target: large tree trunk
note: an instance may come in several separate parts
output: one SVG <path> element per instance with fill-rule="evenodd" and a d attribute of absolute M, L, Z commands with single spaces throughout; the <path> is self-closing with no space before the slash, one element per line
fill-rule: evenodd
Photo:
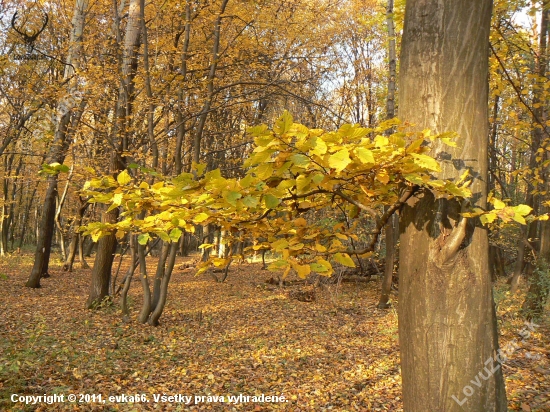
<path fill-rule="evenodd" d="M 111 277 L 111 271 L 117 244 L 116 237 L 113 235 L 101 237 L 98 242 L 97 251 L 92 271 L 90 290 L 86 304 L 86 308 L 91 309 L 96 307 L 103 299 L 109 295 L 109 289 Z M 118 209 L 115 208 L 113 211 L 104 214 L 102 221 L 105 223 L 116 223 L 118 216 Z"/>
<path fill-rule="evenodd" d="M 506 411 L 506 397 L 501 367 L 497 355 L 498 347 L 494 306 L 488 263 L 488 245 L 487 230 L 478 223 L 460 217 L 461 205 L 455 200 L 437 199 L 426 189 L 418 196 L 409 200 L 401 212 L 399 311 L 399 324 L 404 410 L 408 412 L 443 411 Z M 438 178 L 456 178 L 468 168 L 474 178 L 472 203 L 482 208 L 486 206 L 488 127 L 488 41 L 492 4 L 492 0 L 409 0 L 406 5 L 405 24 L 402 45 L 399 93 L 399 114 L 402 119 L 416 124 L 419 129 L 429 128 L 435 132 L 454 131 L 459 132 L 458 147 L 452 148 L 437 143 L 432 153 L 442 165 Z"/>
<path fill-rule="evenodd" d="M 124 48 L 121 60 L 121 84 L 117 104 L 117 113 L 115 137 L 118 142 L 116 149 L 112 154 L 110 169 L 114 176 L 125 167 L 124 153 L 128 150 L 129 123 L 132 115 L 132 104 L 135 97 L 134 92 L 134 81 L 137 69 L 138 50 L 141 42 L 141 31 L 140 0 L 131 0 L 129 5 L 128 18 L 124 42 Z M 104 237 L 99 240 L 92 273 L 92 282 L 86 308 L 92 308 L 108 295 L 113 261 L 117 243 L 115 233 Z M 119 213 L 118 209 L 116 208 L 106 213 L 106 218 L 109 223 L 116 223 Z M 118 13 L 115 20 L 119 21 Z M 116 30 L 120 30 L 117 25 Z"/>

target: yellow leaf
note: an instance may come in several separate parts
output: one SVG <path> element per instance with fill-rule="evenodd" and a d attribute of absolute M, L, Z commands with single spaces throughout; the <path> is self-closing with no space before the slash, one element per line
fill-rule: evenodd
<path fill-rule="evenodd" d="M 413 153 L 410 155 L 414 158 L 414 163 L 423 168 L 433 171 L 440 171 L 440 167 L 437 161 L 433 158 L 427 155 L 421 154 Z"/>
<path fill-rule="evenodd" d="M 362 147 L 359 147 L 355 149 L 355 153 L 357 157 L 362 163 L 367 164 L 374 164 L 375 160 L 372 151 Z"/>
<path fill-rule="evenodd" d="M 323 156 L 327 151 L 327 146 L 325 142 L 319 137 L 315 138 L 315 143 L 313 147 L 309 152 L 314 155 L 321 156 Z"/>
<path fill-rule="evenodd" d="M 309 265 L 300 265 L 296 264 L 294 265 L 293 266 L 294 270 L 296 271 L 298 276 L 303 279 L 307 277 L 311 272 L 311 269 Z"/>
<path fill-rule="evenodd" d="M 315 246 L 316 251 L 323 253 L 326 252 L 327 248 L 324 246 L 318 243 Z"/>
<path fill-rule="evenodd" d="M 520 204 L 520 205 L 513 207 L 514 211 L 518 214 L 522 216 L 526 216 L 530 214 L 533 209 L 529 206 L 524 204 Z"/>
<path fill-rule="evenodd" d="M 504 208 L 506 206 L 504 202 L 497 198 L 493 198 L 492 201 L 493 205 L 496 210 L 500 210 Z"/>
<path fill-rule="evenodd" d="M 262 163 L 262 164 L 255 168 L 253 172 L 259 179 L 264 180 L 271 176 L 273 172 L 273 169 L 272 164 L 268 163 Z"/>
<path fill-rule="evenodd" d="M 287 111 L 285 110 L 282 116 L 277 120 L 273 129 L 276 133 L 280 134 L 284 134 L 288 132 L 293 123 L 293 119 L 291 114 Z"/>
<path fill-rule="evenodd" d="M 201 212 L 202 213 L 198 213 L 193 219 L 193 222 L 196 223 L 200 223 L 204 221 L 209 217 L 207 213 Z"/>
<path fill-rule="evenodd" d="M 526 225 L 526 222 L 523 216 L 517 213 L 516 212 L 512 218 L 515 221 L 523 225 Z"/>
<path fill-rule="evenodd" d="M 388 146 L 389 142 L 389 141 L 388 137 L 380 135 L 379 135 L 374 138 L 375 147 L 380 148 L 387 146 Z"/>
<path fill-rule="evenodd" d="M 345 266 L 350 267 L 356 267 L 355 263 L 351 257 L 348 254 L 344 253 L 336 253 L 334 256 L 334 260 L 339 263 Z"/>
<path fill-rule="evenodd" d="M 480 216 L 480 220 L 483 225 L 487 224 L 488 223 L 492 223 L 497 217 L 496 213 L 490 212 L 486 214 Z"/>
<path fill-rule="evenodd" d="M 330 156 L 328 161 L 331 168 L 335 169 L 338 173 L 345 169 L 351 161 L 349 155 L 349 151 L 345 148 L 344 148 Z"/>
<path fill-rule="evenodd" d="M 118 174 L 117 178 L 117 182 L 121 185 L 125 185 L 131 182 L 132 180 L 131 176 L 130 176 L 126 170 L 125 170 Z"/>
<path fill-rule="evenodd" d="M 384 169 L 382 170 L 380 170 L 376 175 L 376 179 L 381 182 L 381 183 L 386 184 L 389 182 L 390 178 L 386 170 Z"/>

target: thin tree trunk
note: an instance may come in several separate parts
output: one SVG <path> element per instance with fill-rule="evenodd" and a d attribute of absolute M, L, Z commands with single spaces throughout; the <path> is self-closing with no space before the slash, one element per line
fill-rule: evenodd
<path fill-rule="evenodd" d="M 37 186 L 36 184 L 32 192 L 27 205 L 24 211 L 24 213 L 22 223 L 21 233 L 19 241 L 18 248 L 20 251 L 23 246 L 28 224 L 34 199 L 37 190 Z"/>
<path fill-rule="evenodd" d="M 201 142 L 207 118 L 210 111 L 214 95 L 214 81 L 219 60 L 219 49 L 221 30 L 221 20 L 228 2 L 228 0 L 222 0 L 222 2 L 220 10 L 214 24 L 213 39 L 213 43 L 210 68 L 207 77 L 207 95 L 202 109 L 199 118 L 197 129 L 194 136 L 193 145 L 193 160 L 195 163 L 199 163 L 201 150 L 200 151 Z"/>
<path fill-rule="evenodd" d="M 540 245 L 537 260 L 537 266 L 532 273 L 528 292 L 522 307 L 522 313 L 528 319 L 541 317 L 550 291 L 550 221 L 542 221 L 540 224 Z M 546 74 L 546 67 L 548 63 L 547 54 L 548 18 L 549 18 L 548 1 L 544 0 L 542 3 L 542 8 L 540 30 L 538 64 L 538 72 L 540 81 L 539 89 L 542 93 L 544 80 Z M 546 103 L 537 92 L 535 95 L 534 103 L 538 103 L 536 110 L 537 117 L 543 121 L 546 120 Z M 541 173 L 544 181 L 544 186 L 547 193 L 550 186 L 548 168 Z M 543 130 L 537 126 L 534 131 L 536 135 L 535 142 L 542 142 L 543 136 Z M 545 206 L 546 212 L 550 212 L 550 208 Z M 544 158 L 547 160 L 548 156 L 545 152 Z M 533 226 L 536 222 L 531 223 Z"/>
<path fill-rule="evenodd" d="M 151 312 L 151 293 L 147 273 L 145 254 L 145 246 L 138 244 L 137 246 L 139 262 L 140 266 L 140 280 L 142 285 L 143 293 L 143 302 L 141 311 L 138 317 L 138 321 L 141 323 L 146 323 L 148 319 Z"/>
<path fill-rule="evenodd" d="M 120 302 L 121 304 L 121 310 L 123 315 L 126 316 L 129 314 L 129 310 L 127 301 L 127 297 L 131 284 L 131 282 L 136 266 L 134 263 L 136 259 L 137 255 L 136 244 L 137 243 L 134 234 L 130 238 L 130 254 L 131 262 L 124 280 L 124 285 L 121 294 Z"/>
<path fill-rule="evenodd" d="M 393 277 L 394 264 L 396 255 L 396 243 L 398 236 L 398 217 L 395 213 L 389 220 L 385 230 L 386 257 L 385 262 L 385 270 L 381 290 L 381 296 L 377 307 L 380 309 L 385 309 L 390 307 L 389 302 Z M 387 119 L 391 119 L 395 117 L 395 91 L 396 69 L 396 46 L 393 13 L 394 0 L 388 0 L 386 14 L 386 21 L 388 30 L 389 44 L 388 48 L 389 62 L 388 96 L 386 102 L 386 113 Z"/>
<path fill-rule="evenodd" d="M 393 278 L 395 257 L 396 257 L 396 248 L 395 244 L 399 234 L 399 221 L 398 217 L 395 213 L 390 219 L 385 229 L 386 243 L 386 251 L 384 276 L 382 283 L 380 300 L 377 306 L 378 309 L 386 309 L 391 306 L 389 303 Z"/>
<path fill-rule="evenodd" d="M 498 349 L 495 312 L 488 263 L 488 232 L 479 222 L 460 217 L 466 205 L 454 200 L 438 199 L 427 189 L 420 194 L 408 200 L 401 213 L 400 224 L 399 306 L 398 310 L 404 410 L 408 412 L 442 411 L 449 412 L 466 410 L 470 412 L 506 411 L 506 396 Z M 430 155 L 440 159 L 441 169 L 436 178 L 449 179 L 458 178 L 465 169 L 469 169 L 474 178 L 471 188 L 473 194 L 471 202 L 478 207 L 485 208 L 487 195 L 488 101 L 488 48 L 492 0 L 408 0 L 406 4 L 405 21 L 400 61 L 399 114 L 402 119 L 417 125 L 419 129 L 429 128 L 434 132 L 455 131 L 460 135 L 457 148 L 450 148 L 437 141 Z"/>
<path fill-rule="evenodd" d="M 57 163 L 62 164 L 65 158 L 70 142 L 70 135 L 75 129 L 86 104 L 86 99 L 76 99 L 78 83 L 74 81 L 70 81 L 65 95 L 57 104 L 56 130 L 53 141 L 50 146 L 48 155 L 46 159 L 47 164 Z M 40 287 L 40 278 L 48 275 L 48 268 L 54 230 L 55 209 L 57 193 L 58 175 L 54 174 L 47 177 L 48 184 L 43 207 L 42 219 L 39 228 L 33 268 L 26 284 L 27 287 L 36 288 Z M 65 66 L 64 79 L 70 80 L 75 75 L 75 69 L 79 69 L 82 51 L 81 45 L 84 26 L 84 18 L 88 5 L 88 0 L 76 0 L 73 17 L 73 27 L 71 32 L 70 49 L 67 59 L 69 64 Z M 74 113 L 78 107 L 78 113 Z"/>
<path fill-rule="evenodd" d="M 78 210 L 77 215 L 73 223 L 72 235 L 67 258 L 63 266 L 64 271 L 72 272 L 73 268 L 74 261 L 76 254 L 78 248 L 80 254 L 82 250 L 81 243 L 81 235 L 79 229 L 82 223 L 83 217 L 87 209 L 90 204 L 86 201 L 80 198 L 81 205 Z M 82 256 L 81 262 L 85 262 Z"/>
<path fill-rule="evenodd" d="M 164 309 L 166 303 L 168 291 L 168 287 L 169 283 L 173 270 L 177 253 L 177 242 L 175 242 L 170 245 L 170 251 L 166 269 L 165 268 L 164 275 L 160 287 L 160 291 L 159 298 L 154 307 L 149 320 L 149 324 L 153 326 L 159 326 L 159 319 Z"/>
<path fill-rule="evenodd" d="M 80 267 L 83 269 L 90 269 L 90 267 L 86 261 L 85 258 L 84 247 L 84 243 L 86 238 L 81 234 L 79 232 L 78 239 L 78 248 Z M 91 244 L 93 247 L 93 242 Z M 91 254 L 91 249 L 90 252 Z"/>

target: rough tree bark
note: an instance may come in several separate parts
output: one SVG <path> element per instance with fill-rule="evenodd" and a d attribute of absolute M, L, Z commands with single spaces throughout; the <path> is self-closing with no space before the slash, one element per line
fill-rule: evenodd
<path fill-rule="evenodd" d="M 461 218 L 459 214 L 465 205 L 455 200 L 437 199 L 426 189 L 418 196 L 409 200 L 400 215 L 399 326 L 404 410 L 408 412 L 443 411 L 468 411 L 473 412 L 506 411 L 506 397 L 501 367 L 497 356 L 498 344 L 492 288 L 488 264 L 488 231 L 476 221 Z M 468 168 L 473 178 L 471 202 L 482 209 L 486 206 L 488 127 L 488 42 L 492 5 L 492 0 L 409 0 L 406 5 L 404 30 L 402 43 L 399 90 L 399 117 L 411 122 L 420 129 L 429 128 L 434 132 L 455 131 L 459 134 L 458 147 L 452 148 L 437 143 L 432 153 L 442 165 L 438 178 L 456 178 Z"/>

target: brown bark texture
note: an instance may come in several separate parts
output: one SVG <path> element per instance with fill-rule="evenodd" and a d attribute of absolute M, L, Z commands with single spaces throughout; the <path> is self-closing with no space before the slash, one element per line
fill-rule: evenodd
<path fill-rule="evenodd" d="M 408 412 L 443 411 L 506 411 L 506 398 L 501 366 L 499 362 L 496 323 L 488 259 L 488 231 L 475 220 L 461 218 L 460 213 L 468 205 L 452 199 L 438 199 L 430 192 L 425 190 L 409 200 L 401 212 L 400 233 L 399 306 L 398 310 L 404 410 Z M 437 133 L 455 130 L 459 135 L 455 149 L 436 142 L 432 154 L 440 161 L 441 169 L 438 178 L 456 178 L 468 169 L 473 179 L 471 204 L 484 208 L 486 204 L 488 129 L 488 42 L 492 5 L 492 0 L 409 0 L 406 5 L 405 22 L 402 44 L 399 92 L 399 117 L 421 129 L 428 128 Z"/>

